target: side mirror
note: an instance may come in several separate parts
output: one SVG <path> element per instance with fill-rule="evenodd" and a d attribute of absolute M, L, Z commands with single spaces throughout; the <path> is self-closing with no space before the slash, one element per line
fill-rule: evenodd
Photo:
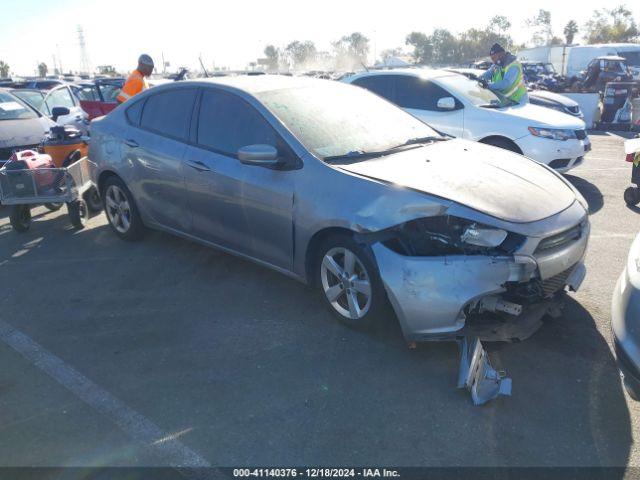
<path fill-rule="evenodd" d="M 53 121 L 57 121 L 57 119 L 61 116 L 65 116 L 70 114 L 70 110 L 66 107 L 54 107 L 52 110 L 52 117 Z"/>
<path fill-rule="evenodd" d="M 275 166 L 281 162 L 278 158 L 278 152 L 276 148 L 270 145 L 260 144 L 255 144 L 242 147 L 237 151 L 238 160 L 242 163 L 247 165 L 262 166 Z"/>
<path fill-rule="evenodd" d="M 438 109 L 447 110 L 454 110 L 456 107 L 456 103 L 454 98 L 452 97 L 442 97 L 444 98 L 440 98 L 437 102 L 437 107 Z"/>

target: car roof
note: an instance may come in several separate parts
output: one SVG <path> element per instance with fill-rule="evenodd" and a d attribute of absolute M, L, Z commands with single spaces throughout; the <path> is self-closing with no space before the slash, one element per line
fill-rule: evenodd
<path fill-rule="evenodd" d="M 376 75 L 407 75 L 427 79 L 441 78 L 454 75 L 456 74 L 446 70 L 438 70 L 430 68 L 425 68 L 420 67 L 416 68 L 402 68 L 383 70 L 372 70 L 363 72 L 359 72 L 348 78 L 353 79 Z"/>
<path fill-rule="evenodd" d="M 194 79 L 184 80 L 177 82 L 170 81 L 153 88 L 153 90 L 165 88 L 174 85 L 219 85 L 233 88 L 253 94 L 277 90 L 296 88 L 311 87 L 325 85 L 335 85 L 340 83 L 330 80 L 320 79 L 309 77 L 302 77 L 266 74 L 268 75 L 244 75 Z"/>

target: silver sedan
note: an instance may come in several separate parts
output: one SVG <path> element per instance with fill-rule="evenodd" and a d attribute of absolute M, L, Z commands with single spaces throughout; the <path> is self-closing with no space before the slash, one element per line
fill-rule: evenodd
<path fill-rule="evenodd" d="M 528 324 L 545 314 L 565 288 L 577 289 L 586 273 L 582 262 L 589 235 L 587 205 L 579 193 L 564 179 L 546 167 L 515 153 L 474 142 L 445 138 L 414 117 L 364 89 L 325 80 L 264 75 L 178 82 L 149 89 L 93 123 L 89 157 L 97 164 L 94 173 L 112 230 L 124 240 L 138 240 L 147 228 L 160 229 L 247 258 L 313 286 L 336 318 L 353 327 L 368 327 L 394 311 L 408 341 L 453 338 L 490 317 L 499 323 Z"/>

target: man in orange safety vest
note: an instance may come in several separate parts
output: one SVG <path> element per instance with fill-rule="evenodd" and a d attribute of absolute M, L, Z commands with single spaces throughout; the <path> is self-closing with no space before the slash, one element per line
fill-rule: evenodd
<path fill-rule="evenodd" d="M 146 54 L 142 54 L 138 60 L 138 67 L 130 74 L 117 97 L 118 103 L 122 103 L 128 100 L 137 94 L 147 89 L 148 85 L 146 77 L 150 76 L 154 68 L 154 64 L 152 58 Z"/>

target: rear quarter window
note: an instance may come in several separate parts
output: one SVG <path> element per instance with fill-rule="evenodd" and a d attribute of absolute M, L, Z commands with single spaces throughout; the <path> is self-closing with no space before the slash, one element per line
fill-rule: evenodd
<path fill-rule="evenodd" d="M 145 102 L 144 100 L 140 100 L 135 102 L 130 106 L 126 109 L 125 114 L 126 117 L 129 122 L 130 123 L 135 126 L 140 126 L 140 123 Z"/>

